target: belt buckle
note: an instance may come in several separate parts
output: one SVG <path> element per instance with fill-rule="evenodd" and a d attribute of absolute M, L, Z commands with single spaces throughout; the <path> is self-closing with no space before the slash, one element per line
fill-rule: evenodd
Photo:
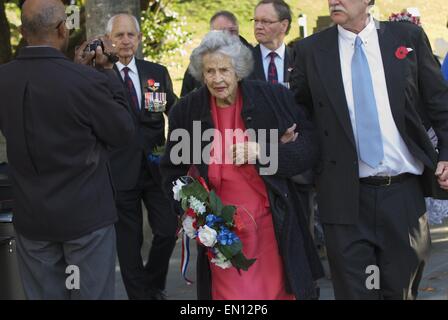
<path fill-rule="evenodd" d="M 386 184 L 384 185 L 386 186 L 390 186 L 391 185 L 392 177 L 393 176 L 387 176 L 388 180 Z"/>

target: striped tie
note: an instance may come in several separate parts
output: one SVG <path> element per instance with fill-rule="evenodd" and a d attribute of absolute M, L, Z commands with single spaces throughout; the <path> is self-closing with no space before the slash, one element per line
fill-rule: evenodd
<path fill-rule="evenodd" d="M 275 52 L 271 52 L 269 53 L 270 61 L 268 69 L 268 82 L 273 84 L 277 84 L 278 82 L 278 78 L 277 69 L 275 63 L 275 59 L 277 55 L 277 53 Z"/>
<path fill-rule="evenodd" d="M 125 67 L 121 70 L 123 70 L 125 75 L 124 80 L 127 89 L 132 99 L 132 103 L 135 110 L 140 111 L 140 107 L 139 106 L 137 93 L 131 78 L 130 79 L 129 73 L 130 69 L 127 67 Z"/>

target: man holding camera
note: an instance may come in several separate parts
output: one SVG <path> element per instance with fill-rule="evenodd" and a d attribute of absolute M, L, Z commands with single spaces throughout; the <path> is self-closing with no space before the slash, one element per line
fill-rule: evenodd
<path fill-rule="evenodd" d="M 134 133 L 134 127 L 122 86 L 112 69 L 113 65 L 100 48 L 83 56 L 78 52 L 78 62 L 89 64 L 95 55 L 97 69 L 75 64 L 67 59 L 62 52 L 67 49 L 69 34 L 66 25 L 65 8 L 59 0 L 27 0 L 22 7 L 22 34 L 29 45 L 21 50 L 16 60 L 0 67 L 0 93 L 2 100 L 0 111 L 0 127 L 7 141 L 8 155 L 15 198 L 14 221 L 19 266 L 25 293 L 28 299 L 113 299 L 115 282 L 115 232 L 114 227 L 117 217 L 108 165 L 108 149 L 127 145 Z"/>
<path fill-rule="evenodd" d="M 136 59 L 135 55 L 142 37 L 138 21 L 134 16 L 127 14 L 117 14 L 108 20 L 106 34 L 116 48 L 119 60 L 115 65 L 115 70 L 123 81 L 132 111 L 132 116 L 137 129 L 133 139 L 127 146 L 113 153 L 111 160 L 112 173 L 117 193 L 116 201 L 119 217 L 116 227 L 117 233 L 117 250 L 123 280 L 129 299 L 147 299 L 162 300 L 166 298 L 164 292 L 170 257 L 175 246 L 176 239 L 177 217 L 170 207 L 169 203 L 160 186 L 161 180 L 158 161 L 158 156 L 154 154 L 154 149 L 159 146 L 163 146 L 165 142 L 165 126 L 164 115 L 175 102 L 177 98 L 173 92 L 171 79 L 166 68 L 158 64 Z M 149 223 L 154 235 L 146 266 L 143 262 L 141 252 L 143 240 L 143 229 L 142 200 L 147 210 Z"/>

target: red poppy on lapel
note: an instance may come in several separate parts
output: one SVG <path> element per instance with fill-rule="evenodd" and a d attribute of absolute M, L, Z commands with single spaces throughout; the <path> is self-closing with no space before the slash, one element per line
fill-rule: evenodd
<path fill-rule="evenodd" d="M 153 87 L 155 83 L 155 80 L 151 79 L 147 80 L 147 82 L 149 87 Z"/>
<path fill-rule="evenodd" d="M 402 60 L 406 58 L 410 51 L 409 49 L 404 46 L 401 46 L 396 50 L 395 55 L 397 59 Z"/>

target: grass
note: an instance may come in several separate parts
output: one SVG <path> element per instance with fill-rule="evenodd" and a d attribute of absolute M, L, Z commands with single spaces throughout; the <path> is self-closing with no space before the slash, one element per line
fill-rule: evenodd
<path fill-rule="evenodd" d="M 258 0 L 176 0 L 171 2 L 171 7 L 182 16 L 186 17 L 186 22 L 185 29 L 192 33 L 192 41 L 184 47 L 185 54 L 170 60 L 160 61 L 168 66 L 174 84 L 175 92 L 179 95 L 183 76 L 188 63 L 189 56 L 193 48 L 199 44 L 201 39 L 209 30 L 208 20 L 217 10 L 229 10 L 236 14 L 240 23 L 240 34 L 252 43 L 256 43 L 253 34 L 253 26 L 250 20 L 253 16 L 253 10 Z M 381 20 L 386 20 L 391 13 L 400 11 L 406 7 L 418 7 L 421 13 L 423 25 L 434 47 L 435 39 L 442 38 L 448 41 L 448 30 L 446 26 L 448 17 L 448 13 L 446 9 L 446 0 L 377 0 L 379 16 Z M 291 30 L 286 39 L 287 42 L 298 36 L 297 16 L 301 13 L 306 14 L 308 19 L 308 30 L 310 34 L 316 26 L 316 21 L 318 16 L 328 15 L 328 2 L 325 0 L 285 0 L 291 7 L 293 14 L 293 22 Z"/>

